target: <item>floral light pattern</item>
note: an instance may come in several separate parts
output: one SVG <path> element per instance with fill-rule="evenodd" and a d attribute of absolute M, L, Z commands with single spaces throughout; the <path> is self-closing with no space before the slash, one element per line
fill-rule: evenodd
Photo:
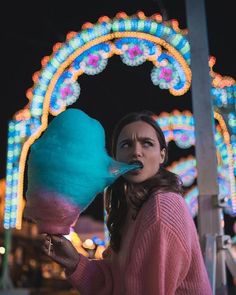
<path fill-rule="evenodd" d="M 160 85 L 158 86 L 162 89 L 168 89 L 172 87 L 177 84 L 179 80 L 179 76 L 178 73 L 173 66 L 169 62 L 167 65 L 153 68 L 151 74 L 151 79 L 154 85 Z"/>
<path fill-rule="evenodd" d="M 50 107 L 51 111 L 58 111 L 62 110 L 66 106 L 73 104 L 78 98 L 80 94 L 80 86 L 78 82 L 71 82 L 71 80 L 67 79 L 62 82 L 58 84 L 54 92 L 53 91 L 52 97 L 50 103 Z"/>
<path fill-rule="evenodd" d="M 107 65 L 108 60 L 107 59 L 104 53 L 100 50 L 101 51 L 92 52 L 85 56 L 83 60 L 81 61 L 80 66 L 86 74 L 91 75 L 100 74 L 98 73 L 102 72 Z"/>
<path fill-rule="evenodd" d="M 125 44 L 122 46 L 123 54 L 121 54 L 121 58 L 123 62 L 124 63 L 130 66 L 137 66 L 142 64 L 145 62 L 148 55 L 148 51 L 149 51 L 147 47 L 143 42 L 139 42 L 138 44 L 133 43 Z"/>

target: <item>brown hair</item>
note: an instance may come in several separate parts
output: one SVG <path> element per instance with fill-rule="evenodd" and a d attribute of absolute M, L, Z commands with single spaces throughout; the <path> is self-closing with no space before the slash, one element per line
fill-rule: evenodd
<path fill-rule="evenodd" d="M 167 144 L 163 133 L 155 118 L 157 117 L 152 111 L 144 111 L 131 113 L 122 118 L 116 125 L 112 135 L 111 152 L 112 156 L 116 159 L 116 149 L 118 137 L 123 128 L 127 125 L 133 122 L 140 121 L 146 122 L 155 129 L 161 150 L 164 149 L 166 150 L 164 161 L 156 175 L 140 184 L 127 183 L 123 177 L 118 178 L 111 186 L 106 189 L 105 194 L 105 206 L 108 214 L 107 225 L 110 235 L 110 245 L 114 251 L 119 252 L 121 241 L 121 229 L 124 223 L 127 212 L 127 197 L 128 195 L 132 207 L 136 213 L 133 215 L 133 219 L 135 219 L 144 202 L 156 191 L 163 192 L 174 192 L 182 194 L 183 193 L 181 180 L 177 175 L 165 169 L 164 166 L 167 162 L 168 158 L 168 153 Z"/>

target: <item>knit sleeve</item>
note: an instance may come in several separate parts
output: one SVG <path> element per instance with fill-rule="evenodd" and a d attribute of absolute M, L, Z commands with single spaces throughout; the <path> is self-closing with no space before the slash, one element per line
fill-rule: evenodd
<path fill-rule="evenodd" d="M 109 259 L 100 259 L 102 260 L 89 259 L 81 255 L 80 261 L 75 271 L 71 275 L 67 277 L 68 282 L 75 288 L 79 290 L 80 294 L 87 295 L 103 295 L 112 294 L 113 282 Z"/>

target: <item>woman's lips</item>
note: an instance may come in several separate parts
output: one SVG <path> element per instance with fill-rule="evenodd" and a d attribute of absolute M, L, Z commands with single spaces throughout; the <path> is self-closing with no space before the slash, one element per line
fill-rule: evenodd
<path fill-rule="evenodd" d="M 128 173 L 132 175 L 137 175 L 141 173 L 141 169 L 135 169 L 137 170 L 133 170 Z"/>
<path fill-rule="evenodd" d="M 139 167 L 132 171 L 132 172 L 136 172 L 142 169 L 143 169 L 144 166 L 142 162 L 140 161 L 133 161 L 128 164 L 135 164 L 139 166 Z"/>

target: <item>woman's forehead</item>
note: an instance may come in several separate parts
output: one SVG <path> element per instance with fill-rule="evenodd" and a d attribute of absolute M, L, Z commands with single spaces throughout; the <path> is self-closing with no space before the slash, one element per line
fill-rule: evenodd
<path fill-rule="evenodd" d="M 138 122 L 133 122 L 126 125 L 121 131 L 118 137 L 118 139 L 119 141 L 127 137 L 128 138 L 150 138 L 157 139 L 157 137 L 156 130 L 149 124 L 143 121 L 136 121 Z"/>

